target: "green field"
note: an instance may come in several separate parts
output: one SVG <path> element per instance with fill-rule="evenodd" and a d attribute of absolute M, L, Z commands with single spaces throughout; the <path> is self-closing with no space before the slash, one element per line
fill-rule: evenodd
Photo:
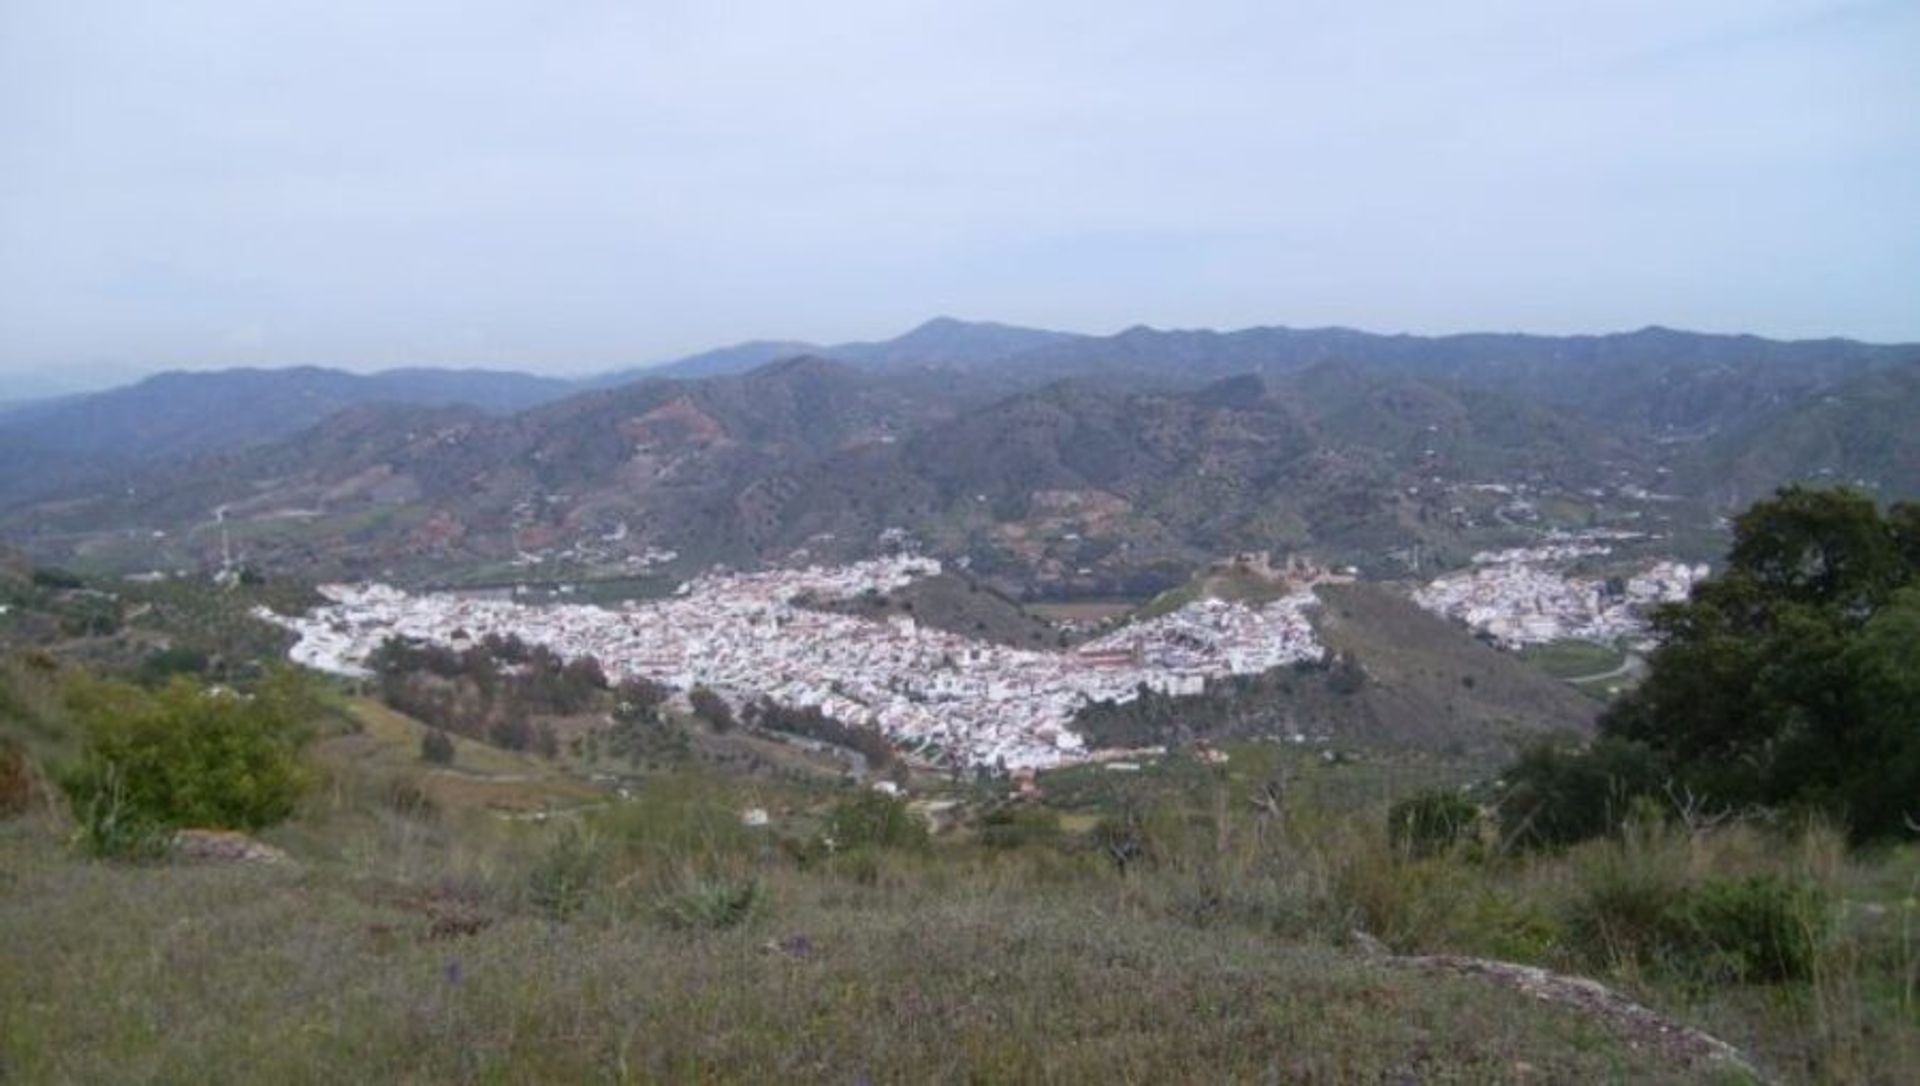
<path fill-rule="evenodd" d="M 1627 653 L 1619 647 L 1584 641 L 1561 641 L 1529 647 L 1522 653 L 1522 657 L 1557 678 L 1570 679 L 1602 674 L 1618 669 L 1627 659 Z"/>

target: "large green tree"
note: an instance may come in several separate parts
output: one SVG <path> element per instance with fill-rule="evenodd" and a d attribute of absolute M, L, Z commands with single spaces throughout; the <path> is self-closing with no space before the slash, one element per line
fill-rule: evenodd
<path fill-rule="evenodd" d="M 1726 570 L 1698 587 L 1690 601 L 1665 608 L 1653 620 L 1662 645 L 1651 657 L 1648 681 L 1613 706 L 1600 722 L 1605 736 L 1642 743 L 1663 760 L 1677 784 L 1721 804 L 1816 807 L 1845 819 L 1858 839 L 1903 833 L 1920 814 L 1920 508 L 1900 504 L 1884 514 L 1871 498 L 1851 490 L 1789 487 L 1738 517 Z"/>

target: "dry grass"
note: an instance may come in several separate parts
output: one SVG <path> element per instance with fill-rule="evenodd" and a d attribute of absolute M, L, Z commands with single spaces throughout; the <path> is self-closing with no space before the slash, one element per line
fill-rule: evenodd
<path fill-rule="evenodd" d="M 1136 820 L 1145 856 L 1121 876 L 1087 840 L 1103 812 L 1086 805 L 1067 815 L 1060 840 L 995 850 L 957 833 L 922 851 L 821 852 L 812 842 L 835 795 L 810 786 L 683 772 L 646 777 L 634 798 L 539 821 L 503 817 L 491 794 L 431 790 L 414 722 L 357 704 L 362 733 L 320 744 L 327 779 L 292 820 L 264 836 L 296 857 L 291 867 L 118 866 L 78 858 L 54 809 L 0 825 L 0 1081 L 80 1081 L 1691 1081 L 1725 1075 L 1634 1046 L 1606 1025 L 1473 978 L 1393 968 L 1345 949 L 1356 928 L 1404 953 L 1488 956 L 1596 976 L 1659 1011 L 1735 1044 L 1783 1081 L 1902 1082 L 1920 1061 L 1920 852 L 1849 855 L 1837 834 L 1819 827 L 1783 832 L 1736 826 L 1693 835 L 1657 825 L 1551 856 L 1502 857 L 1478 850 L 1417 859 L 1394 850 L 1381 813 L 1389 796 L 1328 791 L 1303 772 L 1278 813 L 1257 814 L 1247 790 L 1279 766 L 1237 751 L 1229 771 L 1141 773 Z M 1663 893 L 1755 875 L 1819 886 L 1831 906 L 1810 979 L 1783 984 L 1710 983 L 1632 954 L 1595 954 L 1574 923 L 1609 880 L 1648 883 Z M 455 765 L 559 809 L 583 786 L 540 760 L 464 744 Z M 742 827 L 743 807 L 773 812 L 770 831 Z"/>
<path fill-rule="evenodd" d="M 1469 981 L 1403 975 L 1327 948 L 1236 930 L 1204 930 L 1103 895 L 1060 894 L 964 876 L 945 886 L 889 877 L 868 888 L 777 867 L 770 871 L 768 909 L 744 927 L 688 931 L 638 918 L 555 923 L 534 913 L 492 911 L 480 925 L 453 929 L 430 914 L 433 903 L 327 869 L 127 868 L 75 862 L 45 837 L 11 827 L 0 831 L 7 878 L 0 899 L 0 954 L 9 982 L 0 993 L 0 1047 L 10 1081 L 1274 1081 L 1662 1080 L 1679 1073 L 1621 1045 L 1593 1023 Z M 481 912 L 502 907 L 481 893 Z"/>

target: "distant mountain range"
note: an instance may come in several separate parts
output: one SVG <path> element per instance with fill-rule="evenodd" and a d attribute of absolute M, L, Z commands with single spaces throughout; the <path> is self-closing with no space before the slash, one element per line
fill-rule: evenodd
<path fill-rule="evenodd" d="M 212 510 L 224 506 L 253 558 L 345 573 L 410 573 L 545 559 L 549 568 L 607 566 L 651 546 L 730 561 L 870 551 L 882 535 L 907 536 L 1028 593 L 1143 592 L 1183 578 L 1193 563 L 1232 549 L 1299 548 L 1384 570 L 1455 556 L 1509 533 L 1552 525 L 1643 524 L 1681 537 L 1784 480 L 1849 481 L 1893 497 L 1920 493 L 1920 348 L 1833 340 L 1789 343 L 1652 328 L 1614 336 L 1381 336 L 1341 329 L 1164 332 L 1141 328 L 1099 338 L 941 318 L 893 340 L 815 348 L 788 342 L 747 343 L 650 369 L 576 383 L 509 373 L 414 370 L 362 376 L 313 369 L 164 375 L 124 388 L 0 413 L 1 532 L 47 558 L 86 556 L 107 565 L 195 563 L 209 554 Z"/>
<path fill-rule="evenodd" d="M 274 441 L 302 431 L 347 408 L 378 401 L 425 406 L 457 404 L 505 414 L 573 393 L 568 381 L 519 373 L 470 370 L 404 369 L 363 375 L 312 367 L 293 368 L 161 373 L 121 388 L 16 405 L 0 414 L 0 462 L 10 466 L 0 487 L 0 501 L 40 496 L 111 478 L 152 463 Z"/>

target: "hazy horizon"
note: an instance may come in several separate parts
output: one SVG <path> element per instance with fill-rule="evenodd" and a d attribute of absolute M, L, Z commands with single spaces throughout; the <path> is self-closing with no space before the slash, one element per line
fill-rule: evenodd
<path fill-rule="evenodd" d="M 772 335 L 720 343 L 672 357 L 600 368 L 524 367 L 475 361 L 361 366 L 350 362 L 275 362 L 272 360 L 143 368 L 135 366 L 44 375 L 0 370 L 0 404 L 82 394 L 133 384 L 148 377 L 166 373 L 316 368 L 363 374 L 409 369 L 475 370 L 475 371 L 518 372 L 567 380 L 594 378 L 630 368 L 636 370 L 663 368 L 708 351 L 744 346 L 755 342 L 796 342 L 825 350 L 851 343 L 871 341 L 840 337 L 829 341 L 800 341 L 792 337 Z M 1635 328 L 1540 334 L 1526 329 L 1463 329 L 1437 332 L 1295 325 L 1277 321 L 1231 328 L 1138 325 L 1098 331 L 1027 325 L 1030 329 L 1106 338 L 1142 326 L 1160 332 L 1205 332 L 1221 335 L 1255 328 L 1289 328 L 1298 332 L 1342 329 L 1383 336 L 1410 335 L 1437 339 L 1456 335 L 1528 335 L 1528 336 L 1602 337 L 1628 334 L 1656 327 L 1689 334 L 1750 335 L 1745 332 L 1676 328 L 1668 325 L 1646 324 Z M 963 323 L 1007 324 L 984 318 L 954 318 L 944 314 L 873 339 L 888 341 L 934 320 L 960 320 Z M 1905 341 L 1872 341 L 1849 336 L 1760 337 L 1781 340 L 1845 339 L 1866 343 L 1905 345 Z"/>
<path fill-rule="evenodd" d="M 1318 10 L 1245 2 L 1194 5 L 850 3 L 823 10 L 785 5 L 441 3 L 262 8 L 226 2 L 78 5 L 21 0 L 0 17 L 0 399 L 110 385 L 163 369 L 318 365 L 361 371 L 410 366 L 477 367 L 570 375 L 647 365 L 758 337 L 828 343 L 891 338 L 937 313 L 1101 335 L 1131 327 L 1347 326 L 1373 332 L 1602 334 L 1653 325 L 1789 339 L 1920 340 L 1920 6 L 1771 0 L 1556 11 L 1508 0 L 1458 12 L 1381 2 Z"/>

